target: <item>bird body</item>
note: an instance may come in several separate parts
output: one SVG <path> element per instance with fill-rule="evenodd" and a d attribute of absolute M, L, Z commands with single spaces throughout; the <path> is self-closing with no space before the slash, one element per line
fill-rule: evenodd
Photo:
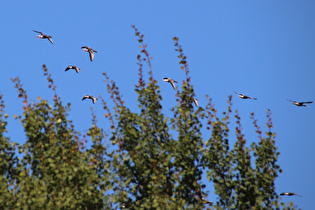
<path fill-rule="evenodd" d="M 91 99 L 93 103 L 94 105 L 97 99 L 98 100 L 97 98 L 91 95 L 86 95 L 81 99 L 83 100 L 87 99 Z"/>
<path fill-rule="evenodd" d="M 178 82 L 170 78 L 165 77 L 164 79 L 163 77 L 163 81 L 166 82 L 168 82 L 172 85 L 173 89 L 176 89 L 175 83 L 179 83 Z"/>
<path fill-rule="evenodd" d="M 237 95 L 238 93 L 238 97 L 242 99 L 250 99 L 257 100 L 257 98 L 253 98 L 249 96 L 247 96 L 245 95 L 234 91 Z"/>
<path fill-rule="evenodd" d="M 289 196 L 293 196 L 294 195 L 302 197 L 302 196 L 299 195 L 295 193 L 289 192 L 284 192 L 279 195 L 281 196 L 285 196 L 283 195 Z"/>
<path fill-rule="evenodd" d="M 82 49 L 87 52 L 88 52 L 90 57 L 90 61 L 93 61 L 94 57 L 94 53 L 97 53 L 97 51 L 92 49 L 93 48 L 91 48 L 87 46 L 84 46 L 80 48 Z"/>
<path fill-rule="evenodd" d="M 294 103 L 292 104 L 298 106 L 302 106 L 306 107 L 307 106 L 303 104 L 306 104 L 313 103 L 313 101 L 303 102 L 299 102 L 291 100 L 286 99 L 289 101 Z"/>
<path fill-rule="evenodd" d="M 210 201 L 206 200 L 208 199 L 202 198 L 202 202 L 203 204 L 207 204 L 211 205 L 215 202 Z"/>
<path fill-rule="evenodd" d="M 70 65 L 64 70 L 67 71 L 70 69 L 75 69 L 76 73 L 77 72 L 78 74 L 81 69 L 75 66 L 72 66 Z"/>
<path fill-rule="evenodd" d="M 36 36 L 38 37 L 36 38 L 41 39 L 47 39 L 53 44 L 54 44 L 52 40 L 52 36 L 49 36 L 41 32 L 33 30 L 35 32 L 41 34 Z"/>

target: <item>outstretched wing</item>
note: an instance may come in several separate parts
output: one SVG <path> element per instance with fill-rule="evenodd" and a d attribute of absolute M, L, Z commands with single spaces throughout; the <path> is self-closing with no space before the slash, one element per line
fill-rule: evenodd
<path fill-rule="evenodd" d="M 304 104 L 305 103 L 310 104 L 308 103 L 313 103 L 313 101 L 310 101 L 306 102 L 299 102 Z"/>
<path fill-rule="evenodd" d="M 298 102 L 296 101 L 287 99 L 287 101 L 294 102 Z"/>
<path fill-rule="evenodd" d="M 241 93 L 239 93 L 235 91 L 234 91 L 236 94 L 241 95 Z"/>
<path fill-rule="evenodd" d="M 94 52 L 90 50 L 89 51 L 90 61 L 93 61 L 94 57 Z"/>
<path fill-rule="evenodd" d="M 33 30 L 33 31 L 42 35 L 43 35 L 43 33 L 35 30 Z"/>
<path fill-rule="evenodd" d="M 48 37 L 48 40 L 53 44 L 54 44 L 51 38 L 52 37 Z"/>
<path fill-rule="evenodd" d="M 172 81 L 169 81 L 173 88 L 174 89 L 176 89 L 176 85 L 175 87 L 174 81 L 170 80 Z"/>

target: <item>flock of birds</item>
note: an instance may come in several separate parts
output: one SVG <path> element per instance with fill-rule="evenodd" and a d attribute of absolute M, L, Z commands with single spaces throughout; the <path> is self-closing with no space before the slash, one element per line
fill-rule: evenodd
<path fill-rule="evenodd" d="M 83 46 L 80 48 L 89 53 L 90 61 L 93 61 L 94 59 L 94 53 L 97 53 L 97 51 L 87 46 Z M 34 32 L 38 33 L 37 38 L 40 39 L 48 39 L 53 45 L 54 43 L 52 40 L 52 36 L 49 36 L 39 31 L 33 30 Z M 288 101 L 293 102 L 293 105 L 306 107 L 305 103 L 306 104 L 313 103 L 313 101 L 301 102 L 296 101 L 287 99 Z M 178 82 L 170 78 L 165 77 L 163 80 L 165 82 L 169 82 L 173 88 L 174 89 L 176 89 L 175 83 L 179 83 Z M 248 99 L 257 100 L 257 98 L 254 98 L 234 91 L 238 96 L 239 98 L 244 99 Z M 94 105 L 95 101 L 96 103 L 97 98 L 91 95 L 86 95 L 81 99 L 83 100 L 87 99 L 91 99 Z M 72 65 L 70 65 L 64 70 L 67 71 L 73 68 L 78 74 L 81 69 L 76 66 Z M 196 106 L 198 107 L 198 99 L 194 98 L 193 99 L 193 100 Z"/>
<path fill-rule="evenodd" d="M 94 57 L 94 53 L 97 53 L 97 51 L 87 46 L 83 46 L 80 48 L 89 53 L 90 61 L 93 61 Z M 35 32 L 41 35 L 37 35 L 37 38 L 40 39 L 47 39 L 53 44 L 55 43 L 52 40 L 52 36 L 49 36 L 39 31 L 33 30 Z M 93 103 L 94 105 L 96 101 L 97 100 L 99 99 L 91 95 L 86 95 L 84 96 L 83 96 L 82 100 L 89 99 L 91 99 Z M 74 69 L 78 74 L 81 69 L 76 66 L 72 65 L 70 65 L 64 70 L 67 71 L 71 69 Z"/>
<path fill-rule="evenodd" d="M 90 61 L 94 61 L 94 53 L 98 52 L 87 46 L 83 46 L 80 48 L 84 51 L 89 53 Z M 37 38 L 40 39 L 47 39 L 51 42 L 49 43 L 55 44 L 52 40 L 52 36 L 49 36 L 39 31 L 33 30 L 34 32 L 38 33 Z M 309 104 L 314 102 L 312 101 L 308 101 L 304 102 L 291 100 L 287 99 L 288 101 L 293 102 L 293 105 L 306 107 L 305 103 L 306 104 Z M 179 83 L 178 82 L 170 78 L 166 77 L 162 79 L 164 80 L 162 81 L 170 83 L 175 91 L 176 87 L 175 83 Z M 257 100 L 257 98 L 254 98 L 234 91 L 238 96 L 239 98 L 244 99 L 248 99 Z M 83 100 L 87 99 L 91 99 L 93 103 L 94 104 L 99 99 L 91 95 L 86 95 L 81 99 Z M 72 65 L 70 65 L 64 70 L 67 71 L 73 68 L 78 74 L 81 69 L 76 66 Z M 281 196 L 291 196 L 295 195 L 298 196 L 302 197 L 301 196 L 295 193 L 289 192 L 284 192 L 279 195 Z M 193 99 L 194 103 L 198 108 L 198 99 L 194 98 Z M 206 202 L 213 203 L 203 198 L 203 202 Z"/>
<path fill-rule="evenodd" d="M 301 102 L 296 101 L 287 99 L 289 101 L 294 103 L 292 104 L 298 106 L 302 106 L 306 107 L 305 103 L 306 104 L 313 103 L 313 101 Z M 163 80 L 165 82 L 169 82 L 174 89 L 176 89 L 175 83 L 179 83 L 178 82 L 170 78 L 165 77 Z M 257 100 L 257 98 L 254 98 L 234 91 L 238 96 L 239 98 L 244 99 L 248 99 Z M 198 99 L 195 98 L 193 99 L 196 106 L 198 106 Z"/>

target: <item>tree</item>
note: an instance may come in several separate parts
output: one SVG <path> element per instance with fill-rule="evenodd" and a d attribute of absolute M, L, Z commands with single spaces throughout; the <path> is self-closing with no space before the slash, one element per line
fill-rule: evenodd
<path fill-rule="evenodd" d="M 193 86 L 190 81 L 188 62 L 177 37 L 173 38 L 175 49 L 178 53 L 180 68 L 186 77 L 182 84 L 181 90 L 176 90 L 177 105 L 172 108 L 173 116 L 167 117 L 163 114 L 161 104 L 162 98 L 158 83 L 154 78 L 151 65 L 152 59 L 143 40 L 144 36 L 133 26 L 141 52 L 137 55 L 139 80 L 135 90 L 138 95 L 138 112 L 131 111 L 125 104 L 121 96 L 119 89 L 106 73 L 103 72 L 108 93 L 114 104 L 110 105 L 101 97 L 106 119 L 109 119 L 111 132 L 107 134 L 97 124 L 97 118 L 92 109 L 92 124 L 88 132 L 82 135 L 74 127 L 72 121 L 67 119 L 71 104 L 64 106 L 56 91 L 56 85 L 44 64 L 43 69 L 49 87 L 54 93 L 52 106 L 47 100 L 30 101 L 19 78 L 12 79 L 18 92 L 18 96 L 23 100 L 23 115 L 15 117 L 22 122 L 26 136 L 26 141 L 22 146 L 12 142 L 5 136 L 7 115 L 4 111 L 4 103 L 0 95 L 0 178 L 2 182 L 0 199 L 1 205 L 10 208 L 81 209 L 113 209 L 117 208 L 140 209 L 200 209 L 205 208 L 228 209 L 280 209 L 280 204 L 286 209 L 293 209 L 293 202 L 287 206 L 281 202 L 275 191 L 274 181 L 282 171 L 276 161 L 279 154 L 275 145 L 275 134 L 272 130 L 271 113 L 267 110 L 267 131 L 264 137 L 252 112 L 253 123 L 259 139 L 248 147 L 241 127 L 240 117 L 237 111 L 232 112 L 232 96 L 229 97 L 227 111 L 223 112 L 223 117 L 219 118 L 210 98 L 204 108 L 194 106 L 195 95 Z M 214 203 L 208 202 L 205 198 L 208 192 L 205 186 L 210 183 L 202 180 L 203 173 L 207 173 L 208 180 L 214 183 L 215 194 L 220 198 Z M 237 126 L 235 130 L 237 140 L 233 148 L 229 141 L 229 123 L 231 114 L 234 114 Z M 145 81 L 143 71 L 148 67 L 149 79 Z M 111 143 L 110 149 L 104 143 L 108 136 Z M 89 149 L 85 145 L 85 141 L 92 141 Z M 21 155 L 15 153 L 18 148 Z M 205 134 L 201 128 L 206 127 Z"/>

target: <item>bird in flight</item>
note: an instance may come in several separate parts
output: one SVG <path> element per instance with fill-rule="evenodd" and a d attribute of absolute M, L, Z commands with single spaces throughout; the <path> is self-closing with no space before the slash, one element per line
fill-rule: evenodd
<path fill-rule="evenodd" d="M 234 91 L 237 95 L 238 93 L 238 97 L 242 99 L 250 99 L 257 100 L 257 98 L 253 98 L 240 93 Z"/>
<path fill-rule="evenodd" d="M 298 106 L 302 106 L 306 107 L 307 106 L 303 104 L 306 104 L 313 103 L 313 101 L 303 102 L 299 102 L 291 100 L 286 99 L 289 101 L 294 103 L 292 104 Z"/>
<path fill-rule="evenodd" d="M 49 36 L 41 32 L 34 30 L 33 31 L 40 34 L 41 35 L 37 35 L 37 38 L 40 39 L 47 39 L 53 44 L 54 44 L 52 40 L 52 36 Z"/>
<path fill-rule="evenodd" d="M 170 78 L 165 77 L 164 79 L 163 77 L 163 81 L 166 82 L 168 82 L 172 85 L 173 89 L 176 89 L 175 83 L 179 83 L 178 82 Z"/>
<path fill-rule="evenodd" d="M 93 97 L 95 96 L 90 95 L 86 95 L 81 99 L 83 100 L 87 99 L 91 99 L 93 103 L 94 105 L 97 99 L 98 101 L 98 98 Z"/>
<path fill-rule="evenodd" d="M 67 71 L 70 69 L 75 69 L 75 70 L 78 74 L 81 69 L 75 66 L 70 65 L 64 70 Z"/>
<path fill-rule="evenodd" d="M 283 195 L 289 196 L 293 196 L 294 195 L 302 197 L 302 196 L 299 195 L 295 193 L 289 192 L 284 192 L 279 195 L 281 196 L 285 196 Z"/>
<path fill-rule="evenodd" d="M 198 99 L 194 98 L 193 97 L 194 104 L 195 102 L 196 107 L 198 107 Z"/>
<path fill-rule="evenodd" d="M 87 52 L 88 52 L 90 57 L 90 61 L 93 61 L 94 57 L 94 52 L 97 53 L 97 51 L 92 49 L 93 48 L 91 48 L 87 46 L 84 46 L 80 48 L 82 49 Z"/>
<path fill-rule="evenodd" d="M 202 198 L 202 202 L 203 204 L 207 204 L 211 205 L 215 202 L 210 201 L 206 200 L 208 199 Z"/>
<path fill-rule="evenodd" d="M 211 206 L 212 206 L 214 202 L 210 201 L 209 201 L 205 198 L 203 197 L 201 198 L 202 204 L 207 204 Z M 200 200 L 199 196 L 196 195 L 195 197 L 197 201 L 198 200 L 199 201 Z"/>

